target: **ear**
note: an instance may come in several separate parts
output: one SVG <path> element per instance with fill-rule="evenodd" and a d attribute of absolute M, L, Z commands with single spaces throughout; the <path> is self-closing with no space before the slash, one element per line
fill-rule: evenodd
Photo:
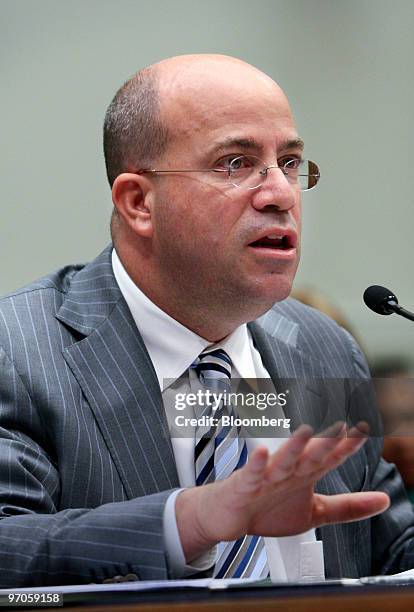
<path fill-rule="evenodd" d="M 131 173 L 122 173 L 116 177 L 112 189 L 112 200 L 119 214 L 134 233 L 142 237 L 151 238 L 153 231 L 152 207 L 153 197 L 153 192 L 150 181 L 144 176 Z"/>

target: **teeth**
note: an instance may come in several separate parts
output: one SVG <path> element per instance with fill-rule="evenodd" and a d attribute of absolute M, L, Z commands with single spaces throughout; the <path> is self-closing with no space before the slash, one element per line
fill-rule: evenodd
<path fill-rule="evenodd" d="M 276 235 L 278 234 L 270 234 L 265 237 L 272 240 L 274 240 L 272 239 L 283 240 L 283 237 L 281 236 Z"/>

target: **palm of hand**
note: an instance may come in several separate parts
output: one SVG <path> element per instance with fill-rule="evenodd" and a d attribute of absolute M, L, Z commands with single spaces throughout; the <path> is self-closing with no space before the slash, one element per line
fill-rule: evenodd
<path fill-rule="evenodd" d="M 364 427 L 346 432 L 344 424 L 337 424 L 322 437 L 312 438 L 312 430 L 304 425 L 271 457 L 264 447 L 255 449 L 246 465 L 226 479 L 201 488 L 197 514 L 199 518 L 198 523 L 206 539 L 215 541 L 236 539 L 245 533 L 266 536 L 285 536 L 297 534 L 326 523 L 356 520 L 383 511 L 389 504 L 387 496 L 381 493 L 358 493 L 330 496 L 319 495 L 314 492 L 315 484 L 325 473 L 343 463 L 350 455 L 359 450 L 366 440 Z"/>

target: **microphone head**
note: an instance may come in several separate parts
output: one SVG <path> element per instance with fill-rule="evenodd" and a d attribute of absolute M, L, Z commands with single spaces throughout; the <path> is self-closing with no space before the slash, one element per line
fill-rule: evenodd
<path fill-rule="evenodd" d="M 390 308 L 390 302 L 398 305 L 398 300 L 394 293 L 385 287 L 377 285 L 373 285 L 366 289 L 363 295 L 364 302 L 370 309 L 379 314 L 384 315 L 389 315 L 393 313 L 394 309 Z"/>

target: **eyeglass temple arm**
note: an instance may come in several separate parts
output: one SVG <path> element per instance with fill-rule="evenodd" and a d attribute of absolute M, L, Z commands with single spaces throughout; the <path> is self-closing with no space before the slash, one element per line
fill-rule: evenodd
<path fill-rule="evenodd" d="M 193 173 L 202 172 L 224 172 L 228 173 L 228 170 L 224 169 L 215 168 L 213 169 L 170 169 L 166 170 L 150 169 L 143 169 L 134 173 L 140 175 L 146 173 L 170 173 L 189 172 Z"/>

